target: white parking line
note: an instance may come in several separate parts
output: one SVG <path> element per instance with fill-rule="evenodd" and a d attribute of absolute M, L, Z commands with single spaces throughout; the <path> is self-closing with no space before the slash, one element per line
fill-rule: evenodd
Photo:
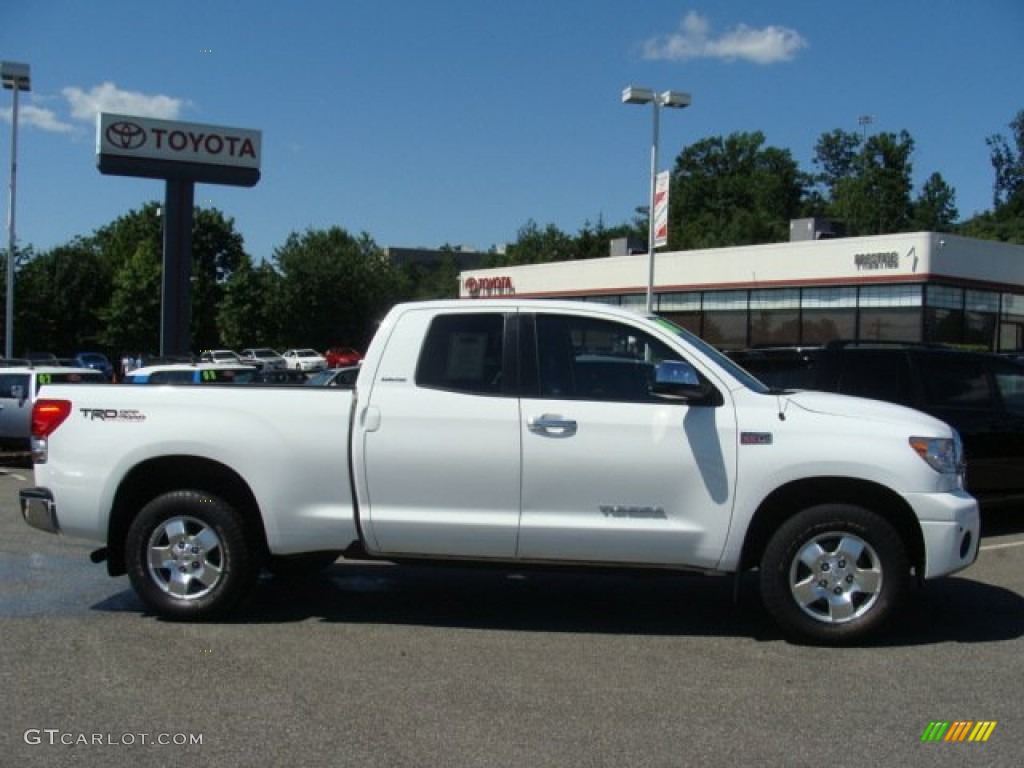
<path fill-rule="evenodd" d="M 12 477 L 18 480 L 23 482 L 27 482 L 27 478 L 7 468 L 0 467 L 0 475 L 7 475 Z"/>
<path fill-rule="evenodd" d="M 1024 541 L 1017 541 L 1008 543 L 983 545 L 978 548 L 982 551 L 989 551 L 999 549 L 1011 548 L 1024 546 Z"/>

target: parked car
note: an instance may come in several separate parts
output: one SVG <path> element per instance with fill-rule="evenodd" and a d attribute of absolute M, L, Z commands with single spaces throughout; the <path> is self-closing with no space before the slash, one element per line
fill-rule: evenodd
<path fill-rule="evenodd" d="M 251 382 L 258 369 L 253 366 L 203 363 L 194 364 L 180 363 L 148 366 L 136 369 L 125 376 L 123 384 L 218 384 L 247 383 Z"/>
<path fill-rule="evenodd" d="M 48 352 L 26 352 L 23 359 L 27 364 L 36 365 L 45 365 L 56 366 L 60 365 L 60 360 L 54 353 Z"/>
<path fill-rule="evenodd" d="M 337 368 L 355 366 L 363 359 L 363 355 L 357 350 L 351 347 L 339 346 L 328 348 L 324 355 L 328 368 Z"/>
<path fill-rule="evenodd" d="M 272 349 L 263 347 L 264 348 L 247 348 L 242 350 L 240 354 L 243 362 L 256 364 L 265 369 L 283 370 L 287 368 L 287 364 L 285 360 L 279 353 Z"/>
<path fill-rule="evenodd" d="M 204 350 L 200 356 L 200 362 L 231 364 L 235 365 L 242 364 L 242 359 L 240 355 L 232 350 L 222 349 Z"/>
<path fill-rule="evenodd" d="M 307 348 L 288 349 L 282 355 L 286 362 L 288 368 L 305 371 L 313 371 L 322 370 L 327 367 L 327 360 L 313 349 Z"/>
<path fill-rule="evenodd" d="M 306 380 L 305 384 L 309 386 L 330 387 L 348 389 L 353 389 L 360 370 L 360 366 L 348 366 L 350 367 L 328 369 L 314 373 Z"/>
<path fill-rule="evenodd" d="M 109 382 L 113 379 L 113 367 L 106 355 L 98 352 L 77 352 L 73 358 L 73 364 L 77 367 L 88 368 L 100 371 Z"/>
<path fill-rule="evenodd" d="M 785 390 L 809 389 L 843 393 L 896 403 L 928 413 L 958 429 L 964 444 L 967 489 L 986 506 L 1001 500 L 1024 498 L 1024 365 L 999 355 L 965 351 L 934 345 L 839 342 L 822 347 L 755 349 L 732 352 L 729 356 L 772 388 Z"/>
<path fill-rule="evenodd" d="M 41 387 L 48 384 L 63 383 L 102 383 L 106 381 L 101 372 L 87 368 L 71 368 L 59 366 L 22 366 L 0 367 L 0 443 L 6 447 L 22 449 L 29 447 L 32 408 Z"/>

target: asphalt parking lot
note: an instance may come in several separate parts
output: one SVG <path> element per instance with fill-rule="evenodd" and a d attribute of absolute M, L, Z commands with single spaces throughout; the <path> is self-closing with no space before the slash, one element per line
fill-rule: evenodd
<path fill-rule="evenodd" d="M 146 615 L 123 578 L 113 579 L 87 559 L 91 546 L 29 529 L 17 515 L 16 489 L 31 484 L 31 469 L 23 464 L 0 468 L 0 762 L 20 766 L 102 765 L 335 766 L 712 766 L 1019 765 L 1024 749 L 1021 684 L 1024 665 L 1024 508 L 985 516 L 981 557 L 974 567 L 918 591 L 902 619 L 882 641 L 862 649 L 800 648 L 783 642 L 757 601 L 755 580 L 745 577 L 734 602 L 732 579 L 697 575 L 545 572 L 425 568 L 339 562 L 319 581 L 297 588 L 265 578 L 246 608 L 230 621 L 200 625 L 169 623 Z M 921 742 L 924 731 L 935 721 L 996 722 L 986 742 Z"/>

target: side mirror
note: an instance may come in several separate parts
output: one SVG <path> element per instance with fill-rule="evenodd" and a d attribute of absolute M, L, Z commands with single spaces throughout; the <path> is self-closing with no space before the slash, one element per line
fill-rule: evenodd
<path fill-rule="evenodd" d="M 653 395 L 689 401 L 698 400 L 705 400 L 715 392 L 710 386 L 702 382 L 695 368 L 688 362 L 676 360 L 667 360 L 658 364 L 655 369 L 655 380 L 651 390 Z"/>
<path fill-rule="evenodd" d="M 19 405 L 23 405 L 26 399 L 24 386 L 20 385 L 13 385 L 11 388 L 11 398 L 19 400 Z"/>

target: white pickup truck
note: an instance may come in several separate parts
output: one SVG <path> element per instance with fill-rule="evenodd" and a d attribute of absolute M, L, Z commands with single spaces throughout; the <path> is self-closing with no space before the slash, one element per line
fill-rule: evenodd
<path fill-rule="evenodd" d="M 148 608 L 165 617 L 197 621 L 219 615 L 238 604 L 264 567 L 326 566 L 338 557 L 686 569 L 729 574 L 759 568 L 763 603 L 789 639 L 837 644 L 863 639 L 892 615 L 913 583 L 968 567 L 977 557 L 980 518 L 975 500 L 963 490 L 963 455 L 956 431 L 928 415 L 890 404 L 818 392 L 773 392 L 700 339 L 667 321 L 596 303 L 530 301 L 509 299 L 400 304 L 387 315 L 368 350 L 354 390 L 231 386 L 49 386 L 43 392 L 33 414 L 35 486 L 20 492 L 21 512 L 31 526 L 99 542 L 93 561 L 106 560 L 110 575 L 126 574 Z"/>

